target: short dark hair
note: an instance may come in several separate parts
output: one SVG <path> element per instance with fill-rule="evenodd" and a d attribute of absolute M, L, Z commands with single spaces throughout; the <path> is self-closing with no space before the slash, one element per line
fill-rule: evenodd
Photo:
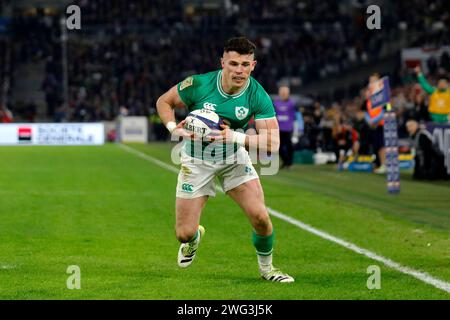
<path fill-rule="evenodd" d="M 255 54 L 256 46 L 255 44 L 245 37 L 241 36 L 242 37 L 235 37 L 228 39 L 224 47 L 224 52 L 234 51 L 240 54 Z"/>

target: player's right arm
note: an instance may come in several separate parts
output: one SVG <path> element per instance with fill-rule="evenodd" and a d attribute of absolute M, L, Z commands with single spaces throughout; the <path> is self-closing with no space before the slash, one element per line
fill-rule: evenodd
<path fill-rule="evenodd" d="M 166 127 L 169 131 L 171 133 L 184 137 L 184 136 L 188 137 L 192 136 L 184 130 L 183 127 L 185 120 L 181 121 L 177 126 L 176 122 L 174 110 L 176 108 L 181 108 L 186 107 L 182 100 L 178 92 L 177 85 L 174 86 L 158 98 L 156 104 L 156 108 L 159 116 L 161 120 Z"/>

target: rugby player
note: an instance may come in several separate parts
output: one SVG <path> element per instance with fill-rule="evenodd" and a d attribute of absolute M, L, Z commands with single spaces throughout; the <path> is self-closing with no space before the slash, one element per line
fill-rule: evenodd
<path fill-rule="evenodd" d="M 293 282 L 294 278 L 274 267 L 272 263 L 274 236 L 272 223 L 265 205 L 263 190 L 246 148 L 258 148 L 266 151 L 270 154 L 277 153 L 279 148 L 279 129 L 273 105 L 269 96 L 260 84 L 250 76 L 256 65 L 255 54 L 255 45 L 245 37 L 230 38 L 225 45 L 221 62 L 221 69 L 207 73 L 189 76 L 158 98 L 157 110 L 161 119 L 171 134 L 186 138 L 193 137 L 183 129 L 185 121 L 175 122 L 174 108 L 186 108 L 190 111 L 201 109 L 207 109 L 215 112 L 225 121 L 214 142 L 208 141 L 201 144 L 202 152 L 196 152 L 195 140 L 186 139 L 181 152 L 181 164 L 176 191 L 176 237 L 181 243 L 178 253 L 178 265 L 184 268 L 189 266 L 195 258 L 199 244 L 205 233 L 204 227 L 200 225 L 201 213 L 209 197 L 215 195 L 215 176 L 218 176 L 223 190 L 229 196 L 240 206 L 247 216 L 253 228 L 252 239 L 256 251 L 260 274 L 264 280 L 287 283 Z M 258 134 L 250 135 L 234 130 L 245 129 L 253 116 Z M 206 152 L 211 142 L 216 145 L 212 152 Z"/>

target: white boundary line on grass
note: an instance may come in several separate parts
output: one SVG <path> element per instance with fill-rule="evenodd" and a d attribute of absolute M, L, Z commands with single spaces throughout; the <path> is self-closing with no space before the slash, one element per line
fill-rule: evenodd
<path fill-rule="evenodd" d="M 17 266 L 13 265 L 0 265 L 0 270 L 6 270 L 13 269 Z"/>
<path fill-rule="evenodd" d="M 361 248 L 356 245 L 317 229 L 296 219 L 268 207 L 267 208 L 270 214 L 303 230 L 330 241 L 357 253 L 382 263 L 388 267 L 396 270 L 400 272 L 411 276 L 423 282 L 431 285 L 448 293 L 450 293 L 450 283 L 444 281 L 434 277 L 425 272 L 418 271 L 403 265 L 365 249 Z M 137 150 L 122 144 L 118 146 L 126 151 L 175 173 L 180 172 L 177 168 L 167 164 L 155 158 Z"/>

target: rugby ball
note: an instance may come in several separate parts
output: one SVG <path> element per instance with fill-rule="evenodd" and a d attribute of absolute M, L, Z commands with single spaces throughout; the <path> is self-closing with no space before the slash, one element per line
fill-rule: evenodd
<path fill-rule="evenodd" d="M 198 109 L 200 110 L 195 110 L 189 113 L 185 120 L 184 129 L 198 137 L 206 137 L 214 131 L 223 129 L 219 126 L 224 123 L 223 122 L 219 115 L 214 112 L 210 110 L 204 109 Z"/>

